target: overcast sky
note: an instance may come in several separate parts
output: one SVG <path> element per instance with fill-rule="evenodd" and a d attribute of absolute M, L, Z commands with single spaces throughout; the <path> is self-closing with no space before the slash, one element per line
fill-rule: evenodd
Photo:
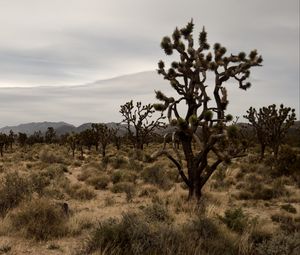
<path fill-rule="evenodd" d="M 264 61 L 263 66 L 252 71 L 253 86 L 251 95 L 254 103 L 261 97 L 272 99 L 276 102 L 282 102 L 296 108 L 299 114 L 299 0 L 293 0 L 228 0 L 224 1 L 204 0 L 112 0 L 108 1 L 100 0 L 0 0 L 0 87 L 64 86 L 79 85 L 124 74 L 155 70 L 159 59 L 168 59 L 159 46 L 161 38 L 165 35 L 170 35 L 176 26 L 183 26 L 193 17 L 198 32 L 204 24 L 208 33 L 208 41 L 212 44 L 217 41 L 226 46 L 229 52 L 249 51 L 255 48 L 263 55 Z M 14 121 L 6 119 L 2 114 L 0 124 L 18 122 L 18 117 Z M 42 116 L 33 118 L 34 121 L 41 120 L 47 113 Z M 149 93 L 149 100 L 153 100 L 153 94 Z M 79 117 L 73 123 L 81 122 Z"/>

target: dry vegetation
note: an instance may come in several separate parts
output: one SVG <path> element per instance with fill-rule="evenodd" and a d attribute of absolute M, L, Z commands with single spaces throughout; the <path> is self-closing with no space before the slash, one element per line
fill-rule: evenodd
<path fill-rule="evenodd" d="M 8 151 L 1 159 L 0 170 L 0 254 L 246 254 L 300 254 L 300 194 L 299 151 L 284 146 L 279 155 L 280 164 L 275 166 L 269 153 L 263 162 L 258 161 L 259 156 L 253 147 L 247 157 L 236 159 L 229 165 L 220 165 L 206 186 L 199 204 L 194 201 L 187 201 L 187 188 L 178 176 L 176 170 L 168 160 L 163 158 L 155 162 L 149 162 L 149 155 L 159 148 L 160 144 L 151 144 L 145 148 L 143 153 L 136 153 L 127 144 L 119 152 L 110 144 L 104 158 L 94 149 L 84 151 L 84 159 L 74 158 L 65 146 L 38 144 L 24 148 L 15 147 L 12 152 Z M 298 154 L 298 158 L 288 165 L 289 158 Z"/>

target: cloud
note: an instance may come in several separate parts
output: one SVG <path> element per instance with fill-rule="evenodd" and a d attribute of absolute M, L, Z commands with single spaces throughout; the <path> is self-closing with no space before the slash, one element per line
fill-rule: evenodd
<path fill-rule="evenodd" d="M 248 51 L 256 47 L 264 59 L 264 67 L 253 70 L 253 88 L 247 97 L 252 104 L 263 103 L 265 98 L 276 101 L 283 100 L 299 109 L 299 1 L 261 0 L 246 1 L 230 0 L 225 1 L 209 0 L 191 0 L 187 1 L 171 0 L 160 1 L 118 0 L 105 1 L 101 0 L 74 0 L 66 1 L 56 0 L 48 1 L 34 0 L 20 1 L 14 0 L 0 2 L 0 87 L 68 86 L 92 83 L 93 81 L 146 70 L 154 70 L 159 59 L 169 60 L 173 59 L 165 56 L 159 45 L 161 38 L 165 35 L 170 35 L 176 26 L 184 26 L 193 16 L 196 32 L 200 31 L 204 24 L 208 32 L 209 43 L 220 42 L 226 46 L 229 52 Z M 152 92 L 158 85 L 150 83 L 151 93 L 144 90 L 143 86 L 128 84 L 124 87 L 117 88 L 119 97 L 130 95 L 142 96 L 146 101 L 152 100 Z M 44 116 L 41 109 L 34 108 L 39 97 L 43 98 L 39 90 L 35 90 L 36 95 L 27 96 L 28 111 L 35 112 L 33 117 Z M 115 100 L 113 93 L 108 93 L 109 89 L 104 83 L 98 83 L 103 89 L 97 99 L 103 105 Z M 22 94 L 9 94 L 7 90 L 1 90 L 3 103 L 22 100 Z M 0 120 L 4 122 L 15 121 L 10 116 L 18 116 L 20 110 L 14 107 L 15 113 L 3 104 L 1 110 L 6 109 L 10 114 L 5 113 Z M 71 91 L 61 91 L 55 94 L 55 100 L 67 101 L 73 96 Z M 61 110 L 54 105 L 45 105 L 45 109 L 54 113 Z M 92 107 L 96 105 L 79 97 L 80 107 L 85 103 Z M 22 121 L 31 121 L 30 115 L 22 115 Z M 80 117 L 76 118 L 76 114 L 70 113 L 76 122 L 84 119 Z M 43 94 L 47 92 L 51 98 L 52 90 L 44 89 Z M 88 113 L 87 117 L 93 118 L 93 113 Z M 79 111 L 75 104 L 70 107 Z M 66 114 L 60 117 L 68 117 Z"/>

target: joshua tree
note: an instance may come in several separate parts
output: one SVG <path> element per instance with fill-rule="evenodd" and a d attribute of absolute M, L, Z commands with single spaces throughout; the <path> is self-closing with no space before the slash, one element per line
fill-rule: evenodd
<path fill-rule="evenodd" d="M 275 158 L 277 158 L 280 145 L 281 145 L 286 134 L 289 128 L 293 125 L 296 118 L 295 109 L 291 109 L 290 107 L 285 107 L 282 103 L 279 109 L 276 109 L 276 105 L 274 104 L 267 107 L 260 108 L 258 112 L 255 108 L 250 107 L 247 113 L 244 117 L 249 120 L 250 124 L 252 125 L 256 132 L 257 138 L 260 144 L 261 148 L 261 159 L 263 159 L 266 146 L 270 146 L 272 148 Z"/>
<path fill-rule="evenodd" d="M 72 151 L 72 155 L 73 157 L 75 156 L 75 152 L 76 146 L 78 143 L 78 135 L 77 135 L 74 133 L 73 133 L 69 135 L 67 139 L 67 142 L 69 146 Z"/>
<path fill-rule="evenodd" d="M 14 133 L 11 129 L 8 136 L 8 142 L 11 150 L 12 152 L 12 148 L 14 141 Z"/>
<path fill-rule="evenodd" d="M 95 139 L 95 135 L 92 129 L 87 129 L 85 130 L 80 133 L 83 145 L 86 146 L 87 146 L 88 150 L 91 150 L 92 146 L 96 143 Z"/>
<path fill-rule="evenodd" d="M 176 130 L 172 135 L 174 142 L 177 138 L 181 143 L 187 168 L 187 176 L 183 166 L 180 153 L 173 144 L 174 155 L 168 150 L 165 142 L 163 148 L 159 151 L 153 154 L 151 158 L 155 158 L 161 155 L 165 155 L 175 164 L 178 169 L 179 173 L 189 189 L 189 198 L 195 197 L 199 199 L 201 195 L 202 188 L 219 165 L 223 162 L 227 162 L 234 157 L 241 156 L 239 148 L 234 140 L 236 131 L 235 127 L 226 128 L 226 123 L 232 119 L 232 115 L 225 115 L 225 111 L 228 104 L 228 97 L 225 84 L 228 80 L 233 79 L 238 83 L 239 87 L 244 90 L 250 88 L 250 83 L 246 81 L 250 74 L 251 67 L 256 66 L 260 66 L 262 62 L 262 57 L 258 55 L 256 50 L 251 51 L 248 57 L 243 51 L 236 55 L 226 55 L 226 48 L 217 43 L 215 43 L 212 51 L 208 51 L 210 47 L 207 41 L 207 34 L 204 28 L 200 33 L 198 40 L 200 45 L 195 48 L 195 43 L 192 35 L 194 26 L 193 21 L 190 21 L 185 28 L 180 29 L 176 28 L 171 37 L 163 37 L 161 43 L 161 47 L 167 55 L 171 55 L 175 52 L 179 53 L 180 59 L 171 63 L 171 67 L 167 70 L 163 61 L 159 61 L 158 66 L 158 72 L 164 79 L 169 81 L 172 87 L 178 93 L 178 98 L 168 97 L 160 91 L 156 91 L 156 98 L 163 102 L 154 105 L 155 109 L 161 111 L 167 110 L 168 119 L 171 125 L 176 126 Z M 213 91 L 211 96 L 209 90 L 207 90 L 207 75 L 212 74 Z M 215 154 L 215 161 L 208 160 L 209 153 Z M 192 144 L 193 140 L 197 143 L 196 149 L 193 148 Z"/>
<path fill-rule="evenodd" d="M 124 119 L 121 121 L 127 125 L 128 137 L 131 141 L 136 149 L 143 149 L 143 146 L 147 139 L 155 129 L 160 128 L 165 126 L 162 120 L 165 118 L 162 113 L 158 118 L 151 120 L 155 111 L 153 105 L 149 104 L 145 105 L 142 105 L 141 102 L 137 102 L 135 107 L 132 100 L 128 102 L 121 106 L 120 112 L 124 118 Z"/>
<path fill-rule="evenodd" d="M 117 149 L 118 150 L 120 150 L 122 141 L 122 138 L 119 134 L 118 136 L 119 127 L 115 128 L 112 128 L 112 138 L 113 142 Z"/>
<path fill-rule="evenodd" d="M 0 133 L 0 154 L 2 158 L 3 156 L 3 150 L 6 143 L 7 145 L 8 139 L 8 138 L 6 134 L 4 134 Z"/>
<path fill-rule="evenodd" d="M 28 138 L 26 133 L 23 133 L 19 132 L 18 139 L 18 141 L 21 147 L 24 147 L 26 144 Z"/>
<path fill-rule="evenodd" d="M 53 127 L 48 127 L 48 128 L 45 134 L 45 142 L 51 144 L 49 143 L 54 143 L 56 139 L 56 133 Z"/>
<path fill-rule="evenodd" d="M 42 143 L 44 142 L 44 138 L 41 131 L 35 131 L 34 134 L 30 135 L 27 140 L 27 142 L 30 146 L 31 145 L 38 143 Z"/>
<path fill-rule="evenodd" d="M 105 157 L 106 153 L 106 148 L 107 146 L 111 141 L 113 133 L 113 130 L 107 127 L 107 125 L 103 124 L 98 124 L 99 129 L 100 133 L 99 137 L 99 141 L 101 145 L 102 151 L 102 156 Z"/>

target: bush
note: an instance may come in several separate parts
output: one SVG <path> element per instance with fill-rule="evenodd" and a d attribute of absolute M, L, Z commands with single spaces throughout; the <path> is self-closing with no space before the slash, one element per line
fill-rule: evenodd
<path fill-rule="evenodd" d="M 281 214 L 273 214 L 271 217 L 272 221 L 280 224 L 280 228 L 284 231 L 288 233 L 299 232 L 300 232 L 300 222 L 298 222 L 290 216 L 289 215 Z"/>
<path fill-rule="evenodd" d="M 125 168 L 127 165 L 127 161 L 124 157 L 120 156 L 119 156 L 115 157 L 115 158 L 111 160 L 111 164 L 113 168 L 117 169 L 121 168 Z"/>
<path fill-rule="evenodd" d="M 23 204 L 18 210 L 11 214 L 10 217 L 12 225 L 15 229 L 23 231 L 26 237 L 31 238 L 38 240 L 47 240 L 56 237 L 60 237 L 66 234 L 67 230 L 66 225 L 66 216 L 61 208 L 52 204 L 45 199 L 36 199 Z"/>
<path fill-rule="evenodd" d="M 281 206 L 282 209 L 290 213 L 296 214 L 297 212 L 296 208 L 290 204 L 285 204 Z"/>
<path fill-rule="evenodd" d="M 174 226 L 161 221 L 149 223 L 142 215 L 134 213 L 122 214 L 122 218 L 118 221 L 113 218 L 99 224 L 90 237 L 85 248 L 80 254 L 91 254 L 98 250 L 110 254 L 143 254 L 147 255 L 158 254 L 172 254 L 183 255 L 206 254 L 222 254 L 226 255 L 233 254 L 238 254 L 237 250 L 234 246 L 233 242 L 220 234 L 217 228 L 212 221 L 206 218 L 200 218 L 182 225 L 183 226 Z"/>
<path fill-rule="evenodd" d="M 100 190 L 106 189 L 110 181 L 110 180 L 109 176 L 105 175 L 101 175 L 103 176 L 89 177 L 86 181 L 86 183 L 93 186 L 95 189 Z"/>
<path fill-rule="evenodd" d="M 114 193 L 123 193 L 123 191 L 126 195 L 126 198 L 128 202 L 132 201 L 132 199 L 134 196 L 136 192 L 136 188 L 135 187 L 132 183 L 126 182 L 122 182 L 114 184 L 111 190 Z"/>
<path fill-rule="evenodd" d="M 230 209 L 226 210 L 224 216 L 220 216 L 221 221 L 229 228 L 237 232 L 242 233 L 247 225 L 248 223 L 248 219 L 244 213 L 243 212 L 241 208 L 237 208 L 235 209 Z"/>
<path fill-rule="evenodd" d="M 172 218 L 166 206 L 160 203 L 154 203 L 144 208 L 143 211 L 147 220 L 149 221 L 149 223 L 158 221 L 160 222 L 171 223 L 173 220 L 173 216 Z"/>
<path fill-rule="evenodd" d="M 152 166 L 145 168 L 142 172 L 141 176 L 143 180 L 147 183 L 153 184 L 158 186 L 161 188 L 166 190 L 171 188 L 172 185 L 170 180 L 165 171 L 161 165 L 156 164 Z"/>
<path fill-rule="evenodd" d="M 16 172 L 5 174 L 0 183 L 0 216 L 5 216 L 8 211 L 9 210 L 15 207 L 25 198 L 29 195 L 31 191 L 30 188 L 30 184 L 26 179 L 22 177 Z"/>
<path fill-rule="evenodd" d="M 293 233 L 288 235 L 284 233 L 278 233 L 274 235 L 269 239 L 267 239 L 255 246 L 255 254 L 260 255 L 295 255 L 300 254 L 300 246 L 299 242 L 300 238 L 300 233 Z"/>
<path fill-rule="evenodd" d="M 73 198 L 75 199 L 82 200 L 90 200 L 96 197 L 96 193 L 91 189 L 87 187 L 85 187 L 79 184 L 74 184 L 76 185 L 68 185 L 65 189 L 68 195 Z"/>
<path fill-rule="evenodd" d="M 296 156 L 298 155 L 297 154 L 290 146 L 286 145 L 282 146 L 278 156 L 278 158 L 275 164 L 274 173 L 276 176 L 289 175 L 297 174 L 298 171 L 300 166 L 300 158 Z"/>
<path fill-rule="evenodd" d="M 112 175 L 111 177 L 112 181 L 114 184 L 120 182 L 131 182 L 135 183 L 137 179 L 138 176 L 137 175 L 135 172 L 126 170 L 115 170 Z"/>
<path fill-rule="evenodd" d="M 39 158 L 42 162 L 51 164 L 56 163 L 64 163 L 64 160 L 62 156 L 56 154 L 51 151 L 48 150 L 50 149 L 45 149 L 41 151 L 39 155 Z"/>

